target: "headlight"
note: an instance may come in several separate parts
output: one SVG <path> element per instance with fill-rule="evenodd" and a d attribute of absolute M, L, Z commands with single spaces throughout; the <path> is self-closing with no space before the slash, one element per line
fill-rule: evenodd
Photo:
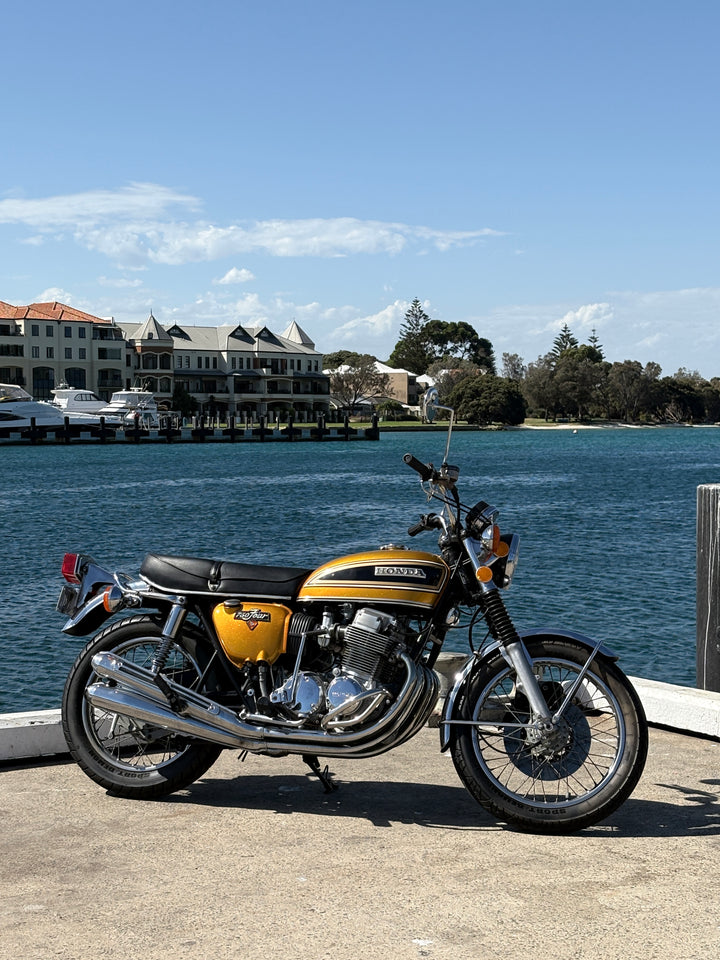
<path fill-rule="evenodd" d="M 480 501 L 469 510 L 465 519 L 465 526 L 467 534 L 474 539 L 479 540 L 485 544 L 484 536 L 486 529 L 494 524 L 499 512 L 497 509 L 491 506 L 486 501 Z"/>

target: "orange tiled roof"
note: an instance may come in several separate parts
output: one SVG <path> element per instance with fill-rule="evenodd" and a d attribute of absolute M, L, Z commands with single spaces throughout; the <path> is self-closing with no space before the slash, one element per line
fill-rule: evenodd
<path fill-rule="evenodd" d="M 47 302 L 35 303 L 25 306 L 15 306 L 0 300 L 0 318 L 9 319 L 29 319 L 54 320 L 58 322 L 88 322 L 106 324 L 113 322 L 105 318 L 100 318 L 77 309 L 57 302 Z"/>

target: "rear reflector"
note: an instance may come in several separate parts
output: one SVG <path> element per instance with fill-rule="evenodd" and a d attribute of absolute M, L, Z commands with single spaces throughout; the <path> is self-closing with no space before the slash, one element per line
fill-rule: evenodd
<path fill-rule="evenodd" d="M 71 553 L 66 553 L 63 559 L 61 571 L 62 575 L 67 582 L 77 584 L 81 582 L 80 577 L 78 572 L 82 555 Z"/>

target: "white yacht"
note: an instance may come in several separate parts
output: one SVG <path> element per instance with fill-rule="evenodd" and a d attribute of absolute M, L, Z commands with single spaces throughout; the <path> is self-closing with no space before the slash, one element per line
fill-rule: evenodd
<path fill-rule="evenodd" d="M 107 417 L 120 418 L 127 425 L 132 426 L 137 417 L 142 426 L 159 426 L 158 408 L 153 394 L 139 387 L 133 387 L 114 392 L 109 403 L 105 405 L 97 412 L 101 415 Z"/>
<path fill-rule="evenodd" d="M 64 411 L 51 403 L 35 400 L 28 392 L 18 385 L 0 383 L 0 430 L 21 430 L 31 426 L 33 419 L 37 427 L 62 427 L 67 416 L 70 423 L 90 426 L 99 424 L 101 415 L 78 412 Z"/>
<path fill-rule="evenodd" d="M 67 383 L 61 382 L 58 387 L 52 390 L 53 397 L 52 404 L 65 413 L 83 413 L 99 415 L 101 410 L 107 406 L 107 402 L 88 389 L 70 387 Z"/>

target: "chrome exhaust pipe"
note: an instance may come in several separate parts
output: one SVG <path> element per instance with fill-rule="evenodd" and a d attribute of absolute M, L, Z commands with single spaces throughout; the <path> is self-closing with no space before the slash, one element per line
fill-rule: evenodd
<path fill-rule="evenodd" d="M 377 755 L 408 739 L 426 722 L 437 700 L 439 685 L 433 671 L 415 663 L 404 654 L 400 655 L 407 671 L 407 677 L 396 700 L 375 724 L 362 730 L 330 731 L 275 727 L 269 717 L 266 725 L 243 720 L 236 712 L 166 678 L 168 685 L 184 704 L 181 712 L 174 711 L 156 684 L 150 671 L 110 653 L 98 653 L 93 659 L 93 670 L 101 677 L 113 681 L 114 685 L 94 683 L 86 691 L 86 697 L 92 705 L 104 710 L 155 724 L 163 729 L 230 747 L 257 752 L 276 750 L 298 754 L 304 753 L 330 757 L 365 757 Z"/>
<path fill-rule="evenodd" d="M 238 747 L 238 738 L 199 720 L 179 715 L 156 700 L 151 700 L 130 690 L 117 687 L 111 687 L 103 683 L 96 683 L 89 686 L 85 692 L 86 699 L 93 707 L 123 716 L 155 725 L 174 733 L 198 738 L 227 747 Z"/>

